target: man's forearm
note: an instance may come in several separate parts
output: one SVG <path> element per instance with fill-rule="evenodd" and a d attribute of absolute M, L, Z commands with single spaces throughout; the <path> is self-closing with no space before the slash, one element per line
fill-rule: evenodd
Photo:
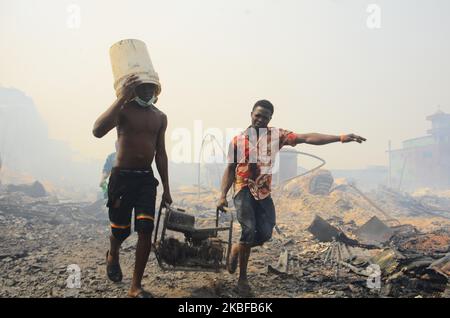
<path fill-rule="evenodd" d="M 116 126 L 118 116 L 121 108 L 125 101 L 124 99 L 118 98 L 96 121 L 94 125 L 93 131 L 94 137 L 101 138 L 113 128 Z"/>
<path fill-rule="evenodd" d="M 163 187 L 164 192 L 170 192 L 169 182 L 168 171 L 168 158 L 166 153 L 165 152 L 163 153 L 157 153 L 156 156 L 156 163 L 159 175 L 160 175 Z"/>
<path fill-rule="evenodd" d="M 309 133 L 311 134 L 298 135 L 299 144 L 300 143 L 304 143 L 314 145 L 323 145 L 340 141 L 340 136 L 332 135 L 328 135 L 316 133 Z"/>

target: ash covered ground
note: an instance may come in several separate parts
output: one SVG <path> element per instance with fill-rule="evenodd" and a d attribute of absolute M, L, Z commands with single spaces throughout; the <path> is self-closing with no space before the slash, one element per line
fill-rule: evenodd
<path fill-rule="evenodd" d="M 273 196 L 277 210 L 277 230 L 270 241 L 263 246 L 252 250 L 249 265 L 249 278 L 255 298 L 283 297 L 450 297 L 450 291 L 448 283 L 450 234 L 450 195 L 428 191 L 411 195 L 383 187 L 363 194 L 355 185 L 333 182 L 327 185 L 313 177 L 295 180 L 274 192 Z M 0 198 L 0 297 L 126 297 L 131 280 L 137 236 L 134 232 L 123 244 L 120 257 L 124 278 L 118 285 L 107 280 L 105 268 L 105 255 L 109 245 L 109 222 L 103 202 L 63 202 L 52 196 L 44 195 L 33 196 L 20 189 L 7 189 L 3 186 Z M 241 297 L 234 290 L 238 275 L 223 271 L 219 273 L 180 272 L 164 271 L 158 266 L 154 253 L 151 253 L 142 284 L 157 297 L 211 297 L 232 298 Z M 173 194 L 176 205 L 196 215 L 198 227 L 208 223 L 219 193 L 186 187 L 177 189 Z M 360 234 L 365 223 L 376 220 L 388 229 L 388 235 L 378 243 Z M 342 233 L 348 241 L 338 237 L 334 242 L 312 233 L 311 228 L 318 216 L 332 229 Z M 69 273 L 67 267 L 74 263 L 80 268 L 81 288 L 68 288 Z M 371 265 L 379 265 L 379 285 L 368 285 L 368 280 L 375 282 Z M 239 237 L 239 225 L 235 221 L 232 241 L 237 242 Z"/>

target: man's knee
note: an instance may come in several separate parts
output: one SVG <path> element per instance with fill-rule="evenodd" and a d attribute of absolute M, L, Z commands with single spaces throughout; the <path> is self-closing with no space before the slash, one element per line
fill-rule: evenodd
<path fill-rule="evenodd" d="M 250 245 L 250 246 L 254 245 L 254 244 L 256 237 L 256 232 L 255 227 L 251 226 L 242 226 L 242 230 L 241 234 L 240 243 L 246 245 Z"/>
<path fill-rule="evenodd" d="M 255 241 L 255 246 L 261 246 L 272 238 L 272 232 L 265 232 L 267 233 L 262 233 L 259 235 L 257 237 Z"/>
<path fill-rule="evenodd" d="M 111 231 L 112 235 L 115 239 L 121 243 L 127 239 L 130 235 L 131 231 L 130 232 L 130 228 L 125 229 L 117 228 L 112 227 Z"/>
<path fill-rule="evenodd" d="M 152 221 L 142 220 L 138 220 L 135 225 L 135 230 L 138 234 L 140 239 L 141 236 L 144 240 L 147 236 L 150 237 L 151 237 L 154 227 L 154 222 Z"/>
<path fill-rule="evenodd" d="M 267 225 L 261 226 L 257 229 L 255 241 L 255 246 L 260 246 L 264 244 L 265 242 L 269 241 L 272 237 L 274 225 L 270 224 L 265 224 Z"/>

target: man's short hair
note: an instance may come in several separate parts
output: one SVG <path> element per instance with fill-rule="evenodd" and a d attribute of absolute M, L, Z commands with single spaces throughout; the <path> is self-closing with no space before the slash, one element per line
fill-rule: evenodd
<path fill-rule="evenodd" d="M 272 103 L 270 101 L 266 100 L 261 100 L 256 102 L 252 110 L 253 112 L 257 106 L 262 107 L 270 111 L 273 116 L 274 111 L 274 107 Z"/>

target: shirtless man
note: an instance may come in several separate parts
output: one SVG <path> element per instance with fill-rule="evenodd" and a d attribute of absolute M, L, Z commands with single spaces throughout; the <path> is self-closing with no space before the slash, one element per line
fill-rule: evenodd
<path fill-rule="evenodd" d="M 130 234 L 132 211 L 134 207 L 134 228 L 138 235 L 134 273 L 128 296 L 138 298 L 148 298 L 153 296 L 142 288 L 141 283 L 146 264 L 151 250 L 151 236 L 154 225 L 156 190 L 158 182 L 154 177 L 151 166 L 154 157 L 163 186 L 162 204 L 168 205 L 172 203 L 169 186 L 168 173 L 168 160 L 165 145 L 165 133 L 167 126 L 167 116 L 152 104 L 157 100 L 156 85 L 140 82 L 136 76 L 131 76 L 126 81 L 116 100 L 95 122 L 92 135 L 100 139 L 116 126 L 118 137 L 118 147 L 116 161 L 108 185 L 108 198 L 109 216 L 111 224 L 110 248 L 107 254 L 107 274 L 110 280 L 117 282 L 122 281 L 122 273 L 119 262 L 119 250 L 122 243 Z"/>

